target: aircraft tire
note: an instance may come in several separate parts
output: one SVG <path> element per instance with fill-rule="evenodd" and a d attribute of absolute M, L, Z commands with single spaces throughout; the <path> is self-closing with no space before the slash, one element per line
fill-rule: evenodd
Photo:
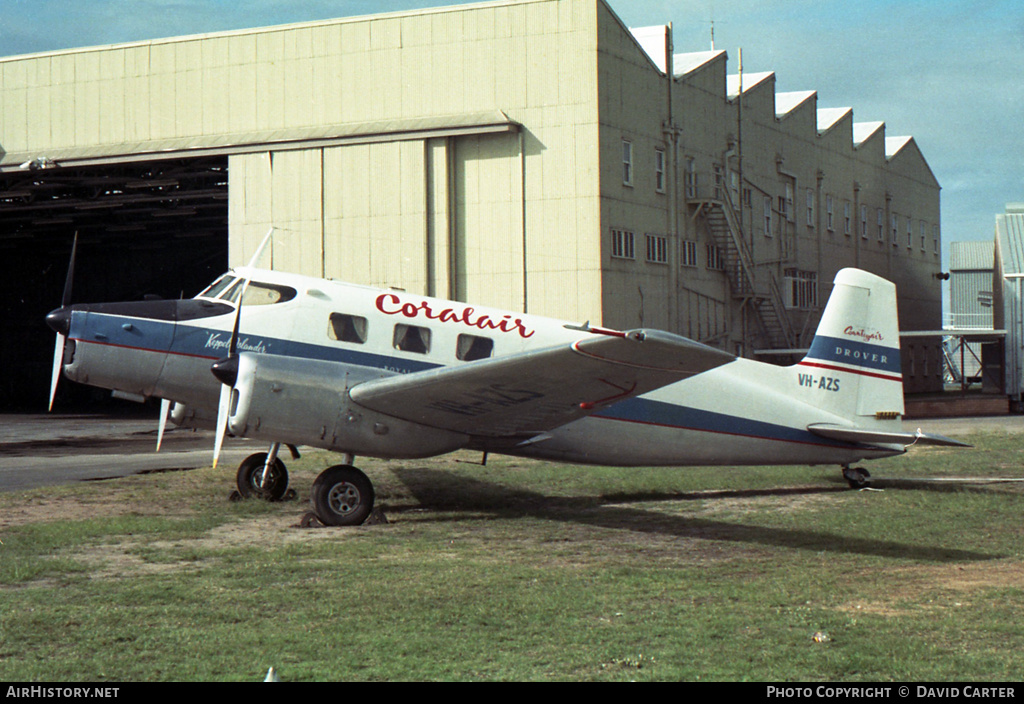
<path fill-rule="evenodd" d="M 363 472 L 350 465 L 337 465 L 326 469 L 318 476 L 313 485 L 311 499 L 315 514 L 322 523 L 329 526 L 350 526 L 361 525 L 370 514 L 373 508 L 375 496 L 372 484 Z"/>
<path fill-rule="evenodd" d="M 243 498 L 260 498 L 270 501 L 277 501 L 282 499 L 287 492 L 289 480 L 286 467 L 280 458 L 275 459 L 271 469 L 268 486 L 264 488 L 260 486 L 263 470 L 268 453 L 256 453 L 246 458 L 239 467 L 236 477 L 236 482 L 239 493 Z"/>

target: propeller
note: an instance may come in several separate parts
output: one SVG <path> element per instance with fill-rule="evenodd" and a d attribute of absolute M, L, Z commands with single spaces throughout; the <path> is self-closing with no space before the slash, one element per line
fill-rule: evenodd
<path fill-rule="evenodd" d="M 57 331 L 56 342 L 54 352 L 49 399 L 48 412 L 52 411 L 58 382 L 62 371 L 64 351 L 70 324 L 70 312 L 67 308 L 70 304 L 77 248 L 78 236 L 77 231 L 74 237 L 66 280 L 61 303 L 61 308 L 52 312 L 47 316 L 47 320 L 51 327 Z"/>
<path fill-rule="evenodd" d="M 233 390 L 238 378 L 239 362 L 237 351 L 242 303 L 249 281 L 245 280 L 242 285 L 239 295 L 233 328 L 229 343 L 228 354 L 211 365 L 211 370 L 214 375 L 222 384 L 219 400 L 214 453 L 212 467 L 216 468 L 226 433 Z"/>
<path fill-rule="evenodd" d="M 239 359 L 237 351 L 242 304 L 250 279 L 244 278 L 238 297 L 235 318 L 227 356 L 211 364 L 211 371 L 222 384 L 219 400 L 214 453 L 212 467 L 216 468 L 226 434 L 232 397 L 239 370 Z M 273 235 L 274 228 L 271 226 L 247 266 L 252 269 L 257 265 Z"/>

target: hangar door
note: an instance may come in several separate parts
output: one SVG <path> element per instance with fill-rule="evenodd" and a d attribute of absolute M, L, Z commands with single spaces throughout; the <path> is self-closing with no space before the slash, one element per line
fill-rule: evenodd
<path fill-rule="evenodd" d="M 522 158 L 519 137 L 515 132 L 354 144 L 285 151 L 270 151 L 232 155 L 229 164 L 229 209 L 230 257 L 232 265 L 246 263 L 272 225 L 275 230 L 270 255 L 261 265 L 289 271 L 515 309 L 523 307 L 524 282 Z"/>

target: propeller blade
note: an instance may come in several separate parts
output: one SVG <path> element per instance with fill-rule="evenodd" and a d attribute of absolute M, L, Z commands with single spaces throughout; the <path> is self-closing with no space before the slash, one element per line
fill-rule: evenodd
<path fill-rule="evenodd" d="M 78 238 L 78 232 L 76 231 L 74 236 L 72 250 L 62 298 L 61 306 L 65 307 L 70 304 L 72 291 L 72 285 L 74 273 Z"/>
<path fill-rule="evenodd" d="M 239 296 L 232 332 L 229 342 L 228 357 L 233 359 L 237 354 L 237 346 L 239 334 L 240 322 L 240 318 L 242 307 L 242 297 L 244 297 L 247 283 L 243 286 Z"/>
<path fill-rule="evenodd" d="M 48 412 L 52 411 L 58 384 L 62 371 L 64 353 L 66 338 L 64 334 L 58 332 L 55 345 L 48 408 Z M 61 303 L 61 310 L 70 306 L 77 249 L 78 235 L 76 230 L 74 237 Z"/>
<path fill-rule="evenodd" d="M 58 332 L 54 352 L 52 373 L 49 399 L 48 412 L 52 411 L 58 382 L 62 372 L 64 347 L 65 347 L 65 336 Z"/>
<path fill-rule="evenodd" d="M 222 385 L 218 410 L 215 444 L 212 467 L 216 469 L 226 433 L 228 419 L 230 411 L 230 405 L 232 393 L 232 388 L 226 385 Z"/>
<path fill-rule="evenodd" d="M 166 399 L 161 399 L 160 415 L 158 429 L 158 438 L 156 452 L 160 452 L 171 402 Z"/>

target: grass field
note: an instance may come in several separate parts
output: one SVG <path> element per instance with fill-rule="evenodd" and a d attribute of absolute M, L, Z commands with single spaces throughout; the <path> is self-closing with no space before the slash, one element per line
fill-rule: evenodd
<path fill-rule="evenodd" d="M 81 681 L 225 680 L 260 681 L 271 665 L 283 680 L 590 680 L 927 681 L 1019 679 L 1024 668 L 1024 484 L 982 482 L 978 479 L 1024 477 L 1019 448 L 1024 436 L 988 434 L 969 437 L 973 450 L 913 449 L 907 456 L 867 465 L 877 478 L 872 491 L 849 491 L 837 468 L 639 469 L 580 468 L 492 456 L 483 468 L 468 454 L 423 461 L 358 463 L 374 482 L 389 523 L 348 529 L 298 528 L 315 474 L 336 458 L 313 452 L 289 466 L 298 501 L 229 503 L 234 471 L 199 469 L 0 495 L 0 681 Z"/>

